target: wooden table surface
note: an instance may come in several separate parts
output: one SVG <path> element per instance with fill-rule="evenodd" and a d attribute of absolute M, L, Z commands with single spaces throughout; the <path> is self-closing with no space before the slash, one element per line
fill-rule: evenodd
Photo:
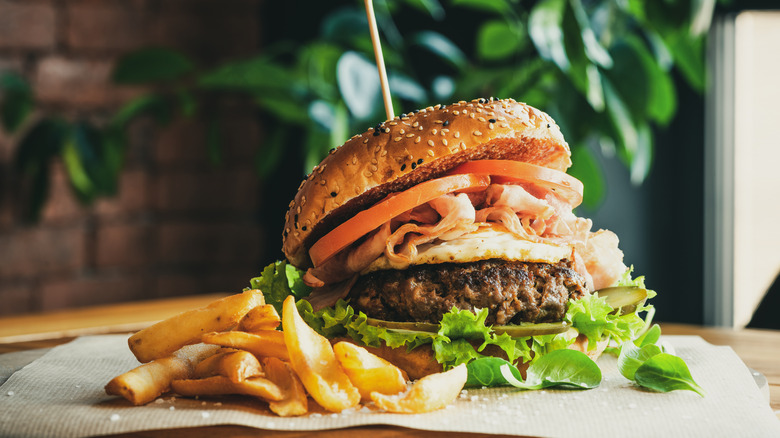
<path fill-rule="evenodd" d="M 225 294 L 213 294 L 118 304 L 45 313 L 0 318 L 0 354 L 55 346 L 66 342 L 79 335 L 131 332 L 183 311 L 203 306 Z M 780 419 L 780 331 L 747 329 L 736 330 L 665 323 L 661 324 L 664 335 L 697 335 L 714 345 L 727 345 L 733 348 L 747 366 L 763 374 L 769 382 L 771 407 Z M 283 432 L 260 430 L 238 426 L 216 426 L 205 428 L 153 431 L 120 436 L 147 437 L 180 436 L 185 435 L 189 438 L 209 437 L 219 433 L 233 436 L 255 436 L 290 437 L 309 436 L 312 432 Z M 385 426 L 367 426 L 347 429 L 317 432 L 320 437 L 354 437 L 371 435 L 375 438 L 404 437 L 473 437 L 477 435 L 466 433 L 440 433 Z"/>

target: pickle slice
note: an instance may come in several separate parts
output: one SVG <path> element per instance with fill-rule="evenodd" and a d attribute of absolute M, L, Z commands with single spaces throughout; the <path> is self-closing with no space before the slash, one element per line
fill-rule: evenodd
<path fill-rule="evenodd" d="M 492 326 L 493 331 L 500 335 L 506 333 L 513 337 L 526 337 L 531 336 L 562 333 L 568 330 L 570 326 L 566 322 L 539 323 L 525 323 L 509 325 L 496 325 Z M 435 333 L 439 331 L 439 324 L 424 322 L 400 322 L 388 321 L 371 318 L 367 318 L 367 323 L 374 326 L 381 327 L 401 332 L 428 332 Z"/>
<path fill-rule="evenodd" d="M 639 305 L 644 303 L 647 297 L 647 290 L 636 286 L 619 286 L 601 289 L 595 292 L 601 297 L 606 298 L 606 302 L 614 309 L 620 309 L 621 314 L 626 314 L 634 312 Z"/>

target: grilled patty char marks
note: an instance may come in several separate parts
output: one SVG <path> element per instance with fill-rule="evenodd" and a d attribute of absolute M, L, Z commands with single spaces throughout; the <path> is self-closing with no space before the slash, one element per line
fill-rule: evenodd
<path fill-rule="evenodd" d="M 452 263 L 412 266 L 405 270 L 389 270 L 373 272 L 359 278 L 349 294 L 350 302 L 355 309 L 364 312 L 370 317 L 392 321 L 439 322 L 444 314 L 454 307 L 471 310 L 487 308 L 489 313 L 485 324 L 503 325 L 524 322 L 553 322 L 562 320 L 566 312 L 569 298 L 580 299 L 586 292 L 585 281 L 572 267 L 571 261 L 563 260 L 555 264 L 506 261 L 497 259 L 466 263 Z"/>

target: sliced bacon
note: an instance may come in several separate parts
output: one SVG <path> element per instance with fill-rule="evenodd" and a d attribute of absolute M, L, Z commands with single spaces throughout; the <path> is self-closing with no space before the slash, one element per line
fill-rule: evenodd
<path fill-rule="evenodd" d="M 315 268 L 309 268 L 303 278 L 304 283 L 312 287 L 318 288 L 328 284 L 341 281 L 350 277 L 366 268 L 384 252 L 386 242 L 391 233 L 391 223 L 387 222 L 374 232 L 353 250 L 343 251 L 323 264 Z"/>
<path fill-rule="evenodd" d="M 456 195 L 448 194 L 435 199 L 429 203 L 432 208 L 437 211 L 441 218 L 435 225 L 421 225 L 413 223 L 406 223 L 393 232 L 386 242 L 385 255 L 394 263 L 404 263 L 410 261 L 417 253 L 417 246 L 431 241 L 438 238 L 442 240 L 453 239 L 467 233 L 475 231 L 478 227 L 475 223 L 475 210 L 467 194 L 460 194 Z"/>
<path fill-rule="evenodd" d="M 306 299 L 312 306 L 314 312 L 326 307 L 331 307 L 335 305 L 339 299 L 345 298 L 355 283 L 358 277 L 357 275 L 353 275 L 351 278 L 337 283 L 334 283 L 315 288 Z"/>
<path fill-rule="evenodd" d="M 627 268 L 623 262 L 623 253 L 618 247 L 619 239 L 614 233 L 608 230 L 601 230 L 592 233 L 588 239 L 584 249 L 580 253 L 587 271 L 593 279 L 593 284 L 594 290 L 600 289 L 611 286 L 622 277 Z"/>
<path fill-rule="evenodd" d="M 527 191 L 521 185 L 510 185 L 492 184 L 486 188 L 487 197 L 486 201 L 489 206 L 502 207 L 508 207 L 517 213 L 531 216 L 543 219 L 548 219 L 555 213 L 555 209 L 548 204 L 545 199 L 541 199 L 534 196 Z"/>

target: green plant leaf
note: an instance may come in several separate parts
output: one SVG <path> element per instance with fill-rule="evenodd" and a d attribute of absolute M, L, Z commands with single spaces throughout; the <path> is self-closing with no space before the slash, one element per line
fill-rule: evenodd
<path fill-rule="evenodd" d="M 199 86 L 206 89 L 243 91 L 251 93 L 271 90 L 278 93 L 291 92 L 297 84 L 296 77 L 290 70 L 264 56 L 252 58 L 223 65 L 212 71 L 202 74 L 197 81 Z"/>
<path fill-rule="evenodd" d="M 342 7 L 324 17 L 321 26 L 320 34 L 323 39 L 332 42 L 351 44 L 357 36 L 366 35 L 368 28 L 366 13 L 353 7 Z"/>
<path fill-rule="evenodd" d="M 637 383 L 642 386 L 656 391 L 665 392 L 676 390 L 688 390 L 693 391 L 703 397 L 705 392 L 694 380 L 685 362 L 679 357 L 666 353 L 661 353 L 654 356 L 649 359 L 636 369 L 634 377 Z"/>
<path fill-rule="evenodd" d="M 570 64 L 564 44 L 563 23 L 564 14 L 566 7 L 566 0 L 542 0 L 533 7 L 528 19 L 528 29 L 530 37 L 542 58 L 553 62 L 563 71 L 568 71 Z"/>
<path fill-rule="evenodd" d="M 523 40 L 521 32 L 511 26 L 504 20 L 493 20 L 483 23 L 478 32 L 477 37 L 477 53 L 480 58 L 487 60 L 497 60 L 505 58 L 513 54 L 522 47 Z"/>
<path fill-rule="evenodd" d="M 634 380 L 636 370 L 645 362 L 654 356 L 662 353 L 661 348 L 654 344 L 647 344 L 641 347 L 637 347 L 632 341 L 625 341 L 621 346 L 617 364 L 619 372 L 625 377 L 630 380 Z"/>
<path fill-rule="evenodd" d="M 487 12 L 494 13 L 498 15 L 506 15 L 510 13 L 513 8 L 507 0 L 452 0 L 451 5 Z"/>
<path fill-rule="evenodd" d="M 605 77 L 604 82 L 604 90 L 607 112 L 610 121 L 617 136 L 620 156 L 626 163 L 630 165 L 639 148 L 640 135 L 633 121 L 629 110 L 618 93 L 611 84 Z"/>
<path fill-rule="evenodd" d="M 256 153 L 255 158 L 255 166 L 260 178 L 266 178 L 272 175 L 281 159 L 286 141 L 288 129 L 285 125 L 275 127 L 263 141 Z"/>
<path fill-rule="evenodd" d="M 583 196 L 583 204 L 587 209 L 595 210 L 605 197 L 605 183 L 602 170 L 592 152 L 587 146 L 572 146 L 572 166 L 567 172 L 584 183 L 585 190 Z"/>
<path fill-rule="evenodd" d="M 136 118 L 145 115 L 153 116 L 158 123 L 165 125 L 169 123 L 172 117 L 172 111 L 169 102 L 160 95 L 150 94 L 134 98 L 123 105 L 114 115 L 111 120 L 110 124 L 115 127 L 124 129 L 129 122 Z"/>
<path fill-rule="evenodd" d="M 195 68 L 194 63 L 183 53 L 171 49 L 161 48 L 145 48 L 127 54 L 119 59 L 113 73 L 113 81 L 120 84 L 143 84 L 157 82 L 171 81 L 193 72 Z"/>
<path fill-rule="evenodd" d="M 397 97 L 411 101 L 418 105 L 421 105 L 428 100 L 426 90 L 416 81 L 410 77 L 399 73 L 394 73 L 389 75 L 389 79 L 388 79 L 391 92 Z"/>
<path fill-rule="evenodd" d="M 691 38 L 686 33 L 680 32 L 665 36 L 666 45 L 672 53 L 674 58 L 675 64 L 692 87 L 700 92 L 704 91 L 706 84 L 705 41 L 705 37 Z"/>
<path fill-rule="evenodd" d="M 636 149 L 631 157 L 629 168 L 631 181 L 636 185 L 641 184 L 646 178 L 650 170 L 653 158 L 653 143 L 652 132 L 647 121 L 644 118 L 637 126 L 638 141 Z"/>
<path fill-rule="evenodd" d="M 500 366 L 500 371 L 507 384 L 523 389 L 533 390 L 560 386 L 581 389 L 591 389 L 599 386 L 603 375 L 598 365 L 583 352 L 570 349 L 559 349 L 548 353 L 531 363 L 526 372 L 527 377 L 524 383 L 517 378 L 513 365 L 507 363 Z"/>
<path fill-rule="evenodd" d="M 467 57 L 458 46 L 445 36 L 437 32 L 431 31 L 422 31 L 412 35 L 411 42 L 424 48 L 448 62 L 454 67 L 458 69 L 463 69 L 468 63 Z"/>
<path fill-rule="evenodd" d="M 15 73 L 9 72 L 3 72 L 0 76 L 0 120 L 4 129 L 10 133 L 14 133 L 24 122 L 32 111 L 34 104 L 33 93 L 27 81 L 21 76 Z"/>
<path fill-rule="evenodd" d="M 428 13 L 434 20 L 441 20 L 445 18 L 445 11 L 441 4 L 438 0 L 406 0 L 406 3 L 418 9 Z"/>
<path fill-rule="evenodd" d="M 343 54 L 337 65 L 337 78 L 340 92 L 351 113 L 358 119 L 369 119 L 380 104 L 381 98 L 380 84 L 377 69 L 375 65 L 356 52 L 348 51 Z"/>
<path fill-rule="evenodd" d="M 605 68 L 612 68 L 612 59 L 607 51 L 598 40 L 592 28 L 587 14 L 580 0 L 570 0 L 569 2 L 580 29 L 580 33 L 587 58 L 595 64 Z"/>
<path fill-rule="evenodd" d="M 34 125 L 20 140 L 15 152 L 14 161 L 15 166 L 23 176 L 24 181 L 21 187 L 23 191 L 21 198 L 25 200 L 23 211 L 24 220 L 32 223 L 39 219 L 42 207 L 48 197 L 50 180 L 50 164 L 52 159 L 61 152 L 67 129 L 65 122 L 56 118 L 43 118 Z"/>
<path fill-rule="evenodd" d="M 63 145 L 62 156 L 74 192 L 79 200 L 85 203 L 90 203 L 98 196 L 111 194 L 116 190 L 118 174 L 117 164 L 121 166 L 121 155 L 114 150 L 109 151 L 109 147 L 114 148 L 116 144 L 107 144 L 105 135 L 95 127 L 83 121 L 72 125 Z"/>

